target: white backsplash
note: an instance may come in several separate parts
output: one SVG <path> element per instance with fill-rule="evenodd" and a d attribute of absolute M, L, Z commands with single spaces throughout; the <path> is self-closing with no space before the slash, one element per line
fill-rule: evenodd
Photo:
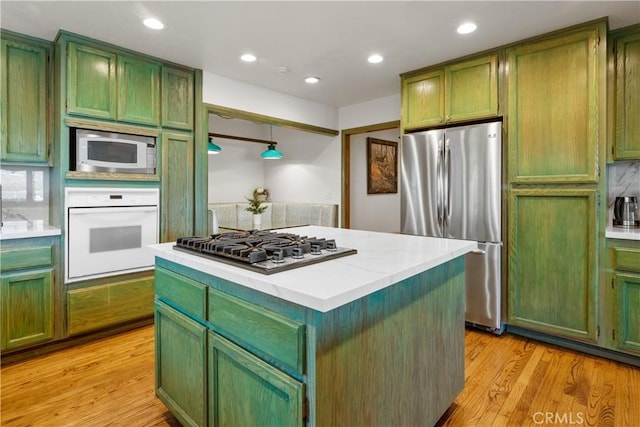
<path fill-rule="evenodd" d="M 26 221 L 37 222 L 45 224 L 49 224 L 49 168 L 45 167 L 11 166 L 4 163 L 0 169 L 0 184 L 2 188 L 2 221 L 4 225 Z"/>
<path fill-rule="evenodd" d="M 607 175 L 608 179 L 607 186 L 608 191 L 607 196 L 607 203 L 609 214 L 609 221 L 612 217 L 612 210 L 616 197 L 625 196 L 635 196 L 640 198 L 640 161 L 617 161 L 607 165 Z"/>

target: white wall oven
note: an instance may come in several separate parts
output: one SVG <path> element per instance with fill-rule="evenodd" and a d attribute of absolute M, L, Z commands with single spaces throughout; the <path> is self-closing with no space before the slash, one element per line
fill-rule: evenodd
<path fill-rule="evenodd" d="M 152 269 L 154 264 L 154 256 L 145 246 L 158 243 L 159 229 L 159 189 L 123 188 L 89 188 L 65 188 L 65 234 L 66 240 L 65 263 L 65 283 L 132 272 Z"/>

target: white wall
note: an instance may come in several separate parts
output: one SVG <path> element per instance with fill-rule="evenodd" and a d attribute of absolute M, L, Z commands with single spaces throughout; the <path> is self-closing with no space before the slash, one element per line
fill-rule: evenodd
<path fill-rule="evenodd" d="M 338 110 L 333 107 L 294 97 L 285 94 L 217 75 L 203 70 L 203 103 L 218 105 L 259 114 L 332 129 L 338 129 Z"/>
<path fill-rule="evenodd" d="M 398 84 L 398 94 L 362 103 L 344 107 L 339 109 L 339 123 L 340 129 L 349 129 L 364 126 L 400 120 L 401 115 L 400 82 Z"/>
<path fill-rule="evenodd" d="M 384 140 L 398 142 L 398 149 L 400 150 L 399 138 L 400 134 L 399 128 L 396 129 L 353 135 L 350 142 L 351 156 L 350 162 L 351 168 L 350 185 L 350 228 L 355 229 L 388 232 L 400 232 L 400 176 L 398 176 L 398 192 L 391 194 L 367 194 L 367 160 L 366 155 L 367 137 L 371 137 Z"/>
<path fill-rule="evenodd" d="M 217 138 L 212 141 L 222 148 L 222 152 L 216 155 L 208 155 L 208 202 L 212 203 L 235 202 L 242 202 L 247 197 L 251 197 L 254 187 L 265 185 L 265 161 L 260 158 L 260 153 L 266 149 L 267 145 Z M 209 121 L 209 130 L 218 133 L 264 139 L 269 139 L 264 125 L 243 120 L 225 119 L 210 114 Z"/>

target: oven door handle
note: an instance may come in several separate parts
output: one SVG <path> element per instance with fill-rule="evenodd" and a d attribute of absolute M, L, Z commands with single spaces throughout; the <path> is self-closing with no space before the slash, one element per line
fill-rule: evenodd
<path fill-rule="evenodd" d="M 84 207 L 78 208 L 74 207 L 69 209 L 69 215 L 88 214 L 116 213 L 139 212 L 149 212 L 158 210 L 158 206 L 133 206 L 129 207 Z"/>

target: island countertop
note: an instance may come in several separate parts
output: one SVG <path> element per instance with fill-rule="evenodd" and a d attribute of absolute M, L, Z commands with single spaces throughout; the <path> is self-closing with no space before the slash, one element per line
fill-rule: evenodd
<path fill-rule="evenodd" d="M 335 239 L 337 246 L 356 249 L 356 254 L 269 275 L 263 274 L 172 249 L 174 242 L 148 246 L 156 256 L 285 300 L 322 312 L 326 312 L 442 264 L 477 249 L 477 243 L 472 241 L 445 239 L 315 226 L 307 226 L 280 230 L 311 237 Z"/>

